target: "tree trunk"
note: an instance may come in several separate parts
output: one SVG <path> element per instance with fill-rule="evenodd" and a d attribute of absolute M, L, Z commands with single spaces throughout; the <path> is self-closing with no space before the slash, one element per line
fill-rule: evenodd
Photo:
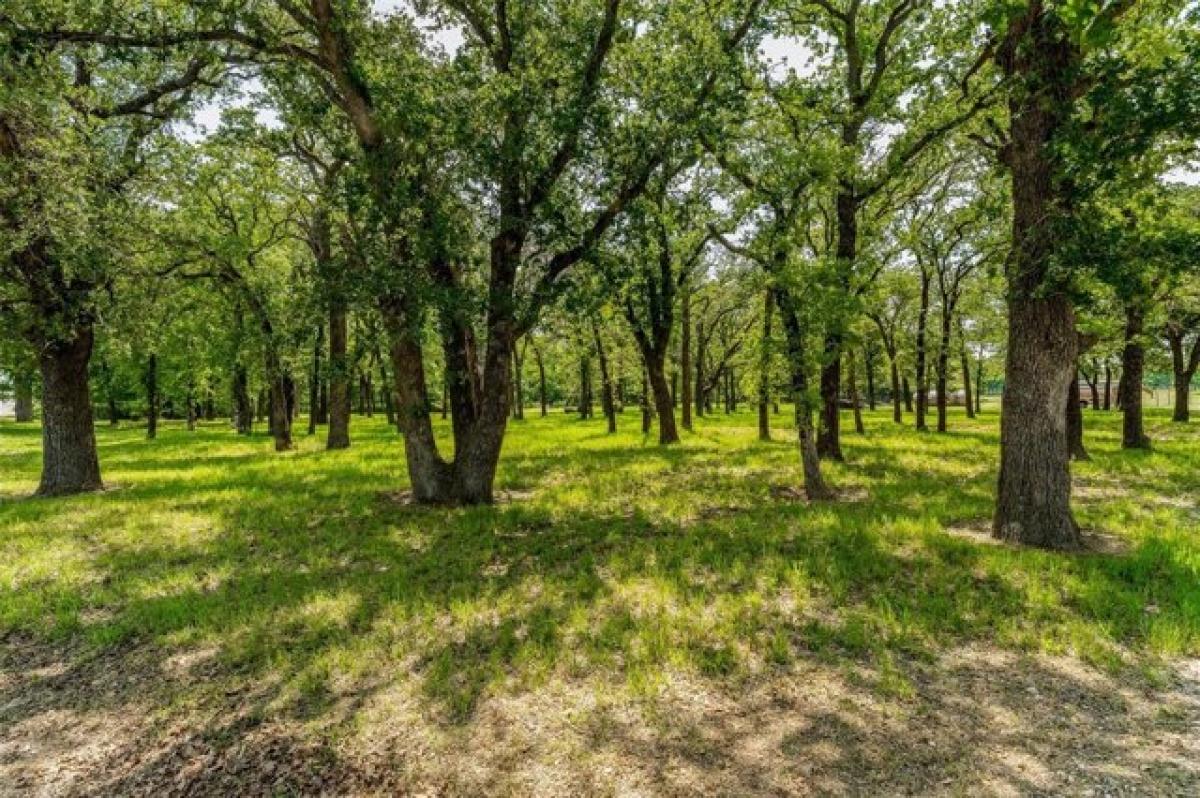
<path fill-rule="evenodd" d="M 592 329 L 601 374 L 602 386 L 602 409 L 606 419 L 608 434 L 617 432 L 615 398 L 607 355 L 600 333 L 598 325 L 593 320 Z"/>
<path fill-rule="evenodd" d="M 693 388 L 692 379 L 691 350 L 691 290 L 685 283 L 682 290 L 681 309 L 680 368 L 682 379 L 682 384 L 680 401 L 681 405 L 681 422 L 684 429 L 692 431 L 692 419 Z"/>
<path fill-rule="evenodd" d="M 329 348 L 328 371 L 329 389 L 328 410 L 329 414 L 326 449 L 344 449 L 350 446 L 350 421 L 351 417 L 350 390 L 350 370 L 347 356 L 348 334 L 348 321 L 346 309 L 340 305 L 334 304 L 329 309 Z"/>
<path fill-rule="evenodd" d="M 37 493 L 43 496 L 72 494 L 102 489 L 89 388 L 88 364 L 94 341 L 92 324 L 85 323 L 76 327 L 73 338 L 45 343 L 40 347 L 39 360 L 42 382 L 42 412 L 43 460 L 41 478 Z"/>
<path fill-rule="evenodd" d="M 758 398 L 758 437 L 760 441 L 770 441 L 770 387 L 772 319 L 774 307 L 773 291 L 769 288 L 765 293 L 761 347 L 760 352 Z"/>
<path fill-rule="evenodd" d="M 539 384 L 539 393 L 540 413 L 541 417 L 546 417 L 548 412 L 548 402 L 546 380 L 545 367 L 540 348 L 535 347 L 534 352 L 538 370 Z"/>
<path fill-rule="evenodd" d="M 1172 418 L 1175 422 L 1188 422 L 1190 418 L 1190 386 L 1196 372 L 1200 367 L 1200 334 L 1193 340 L 1190 352 L 1185 351 L 1185 332 L 1180 325 L 1168 325 L 1167 334 L 1172 356 L 1174 391 L 1174 406 Z"/>
<path fill-rule="evenodd" d="M 1108 411 L 1111 409 L 1112 383 L 1112 374 L 1111 365 L 1106 358 L 1104 369 L 1104 387 L 1103 410 Z"/>
<path fill-rule="evenodd" d="M 648 435 L 652 427 L 652 407 L 648 384 L 649 382 L 647 371 L 644 367 L 642 371 L 641 394 L 640 403 L 643 435 Z"/>
<path fill-rule="evenodd" d="M 654 407 L 659 423 L 659 444 L 664 445 L 678 443 L 680 439 L 675 422 L 673 398 L 665 374 L 665 365 L 661 359 L 655 361 L 647 361 L 646 366 L 649 377 L 650 390 L 654 401 Z"/>
<path fill-rule="evenodd" d="M 512 359 L 513 369 L 513 390 L 514 394 L 513 409 L 513 417 L 518 420 L 524 420 L 524 402 L 522 372 L 523 372 L 523 359 L 520 354 L 518 346 L 514 346 Z"/>
<path fill-rule="evenodd" d="M 794 404 L 796 425 L 805 492 L 810 502 L 833 499 L 833 493 L 824 481 L 821 472 L 820 456 L 817 450 L 812 420 L 813 410 L 809 390 L 804 334 L 798 310 L 792 297 L 786 290 L 780 290 L 775 298 L 785 332 L 791 392 Z"/>
<path fill-rule="evenodd" d="M 1009 316 L 1004 395 L 1002 399 L 999 485 L 993 533 L 999 539 L 1053 549 L 1078 548 L 1082 537 L 1071 511 L 1070 451 L 1063 408 L 1076 367 L 1079 343 L 1068 288 L 1053 272 L 1058 220 L 1070 212 L 1056 142 L 1072 112 L 1069 85 L 1075 76 L 1075 49 L 1057 16 L 1041 12 L 1040 7 L 1009 23 L 1009 40 L 997 51 L 1000 67 L 1020 84 L 1009 96 L 1010 140 L 1002 153 L 1010 172 L 1012 192 L 1012 251 L 1006 269 Z"/>
<path fill-rule="evenodd" d="M 197 405 L 195 401 L 194 390 L 189 384 L 186 399 L 186 427 L 188 431 L 194 431 L 196 427 L 197 415 Z"/>
<path fill-rule="evenodd" d="M 877 349 L 872 345 L 868 344 L 864 349 L 865 365 L 865 374 L 867 389 L 867 399 L 869 410 L 876 411 L 876 371 Z"/>
<path fill-rule="evenodd" d="M 704 343 L 704 325 L 702 319 L 696 322 L 696 359 L 694 372 L 695 378 L 695 415 L 702 418 L 705 413 L 706 398 L 705 394 Z"/>
<path fill-rule="evenodd" d="M 856 374 L 856 360 L 854 356 L 854 350 L 850 348 L 847 352 L 847 368 L 848 392 L 852 407 L 856 433 L 861 435 L 865 433 L 858 393 Z"/>
<path fill-rule="evenodd" d="M 1066 410 L 1067 436 L 1072 459 L 1081 461 L 1085 461 L 1090 459 L 1085 447 L 1083 437 L 1083 415 L 1081 411 L 1081 398 L 1078 386 L 1078 371 L 1069 386 Z"/>
<path fill-rule="evenodd" d="M 913 413 L 913 396 L 907 375 L 902 376 L 902 393 L 905 409 L 906 412 Z"/>
<path fill-rule="evenodd" d="M 928 402 L 927 351 L 927 320 L 929 307 L 930 277 L 922 267 L 920 281 L 920 302 L 918 314 L 916 338 L 916 408 L 915 425 L 917 430 L 924 431 L 928 430 L 926 418 Z"/>
<path fill-rule="evenodd" d="M 973 420 L 976 416 L 972 387 L 970 367 L 966 341 L 961 318 L 958 328 L 960 343 L 960 366 L 964 391 L 965 406 L 967 417 Z"/>
<path fill-rule="evenodd" d="M 292 447 L 291 428 L 292 422 L 289 407 L 287 381 L 280 364 L 270 362 L 277 359 L 274 355 L 268 354 L 268 366 L 266 370 L 270 380 L 268 395 L 271 434 L 274 440 L 275 451 L 289 451 Z"/>
<path fill-rule="evenodd" d="M 34 375 L 31 369 L 25 368 L 19 368 L 14 375 L 14 381 L 15 421 L 19 423 L 26 423 L 34 420 Z"/>
<path fill-rule="evenodd" d="M 379 372 L 381 381 L 380 386 L 383 398 L 387 423 L 390 426 L 396 426 L 396 421 L 394 395 L 394 388 L 389 376 L 385 360 L 381 356 L 379 359 Z"/>
<path fill-rule="evenodd" d="M 232 389 L 233 397 L 233 412 L 237 433 L 241 435 L 250 435 L 252 431 L 254 412 L 249 393 L 247 369 L 242 363 L 236 361 L 234 368 Z"/>
<path fill-rule="evenodd" d="M 839 461 L 844 459 L 840 444 L 840 410 L 839 403 L 841 387 L 841 353 L 842 341 L 840 335 L 830 334 L 826 336 L 824 348 L 825 362 L 821 370 L 820 389 L 822 403 L 821 420 L 818 432 L 817 447 L 819 455 L 824 458 Z"/>
<path fill-rule="evenodd" d="M 159 413 L 159 397 L 157 367 L 157 353 L 151 352 L 148 357 L 146 371 L 144 377 L 144 384 L 146 391 L 147 411 L 147 439 L 152 440 L 156 438 Z"/>
<path fill-rule="evenodd" d="M 1123 394 L 1120 401 L 1123 417 L 1122 449 L 1150 449 L 1150 441 L 1144 430 L 1142 392 L 1144 368 L 1144 346 L 1141 339 L 1144 329 L 1144 311 L 1138 302 L 1129 302 L 1125 308 L 1126 320 L 1124 332 L 1124 346 L 1122 354 Z"/>
<path fill-rule="evenodd" d="M 309 416 L 308 435 L 314 435 L 318 424 L 320 397 L 320 388 L 322 381 L 321 367 L 322 361 L 322 353 L 324 342 L 324 324 L 317 324 L 313 353 L 312 368 L 310 376 L 309 403 Z"/>
<path fill-rule="evenodd" d="M 899 424 L 903 423 L 903 411 L 902 404 L 906 391 L 901 390 L 899 371 L 897 360 L 897 354 L 894 347 L 889 347 L 887 353 L 889 357 L 891 398 L 894 423 Z"/>
<path fill-rule="evenodd" d="M 943 300 L 943 306 L 936 372 L 937 431 L 942 434 L 947 431 L 948 378 L 951 325 L 953 313 L 953 305 L 947 306 Z"/>

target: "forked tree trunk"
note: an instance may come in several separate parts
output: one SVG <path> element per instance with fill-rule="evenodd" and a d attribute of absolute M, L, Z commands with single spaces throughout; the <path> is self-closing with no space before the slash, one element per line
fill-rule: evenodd
<path fill-rule="evenodd" d="M 350 384 L 350 369 L 347 356 L 348 338 L 348 322 L 346 309 L 336 303 L 329 309 L 329 352 L 328 367 L 329 391 L 328 410 L 329 414 L 326 449 L 344 449 L 350 446 L 351 393 Z"/>
<path fill-rule="evenodd" d="M 26 423 L 34 420 L 34 375 L 31 369 L 23 368 L 18 370 L 14 376 L 14 401 L 15 421 L 19 423 Z"/>
<path fill-rule="evenodd" d="M 1124 332 L 1124 347 L 1122 352 L 1123 394 L 1121 398 L 1121 407 L 1123 415 L 1122 449 L 1150 449 L 1150 441 L 1144 430 L 1142 392 L 1144 369 L 1144 346 L 1142 340 L 1144 329 L 1144 311 L 1138 303 L 1130 302 L 1125 307 L 1126 320 Z"/>
<path fill-rule="evenodd" d="M 80 324 L 70 339 L 45 343 L 40 347 L 39 362 L 43 388 L 42 411 L 43 462 L 38 494 L 44 496 L 72 494 L 102 489 L 89 388 L 88 365 L 94 341 L 94 333 L 91 324 Z"/>
<path fill-rule="evenodd" d="M 1187 422 L 1190 418 L 1190 385 L 1200 365 L 1200 334 L 1193 341 L 1189 352 L 1185 348 L 1185 331 L 1182 326 L 1169 324 L 1167 330 L 1167 336 L 1172 356 L 1174 391 L 1174 405 L 1172 419 L 1176 422 Z"/>

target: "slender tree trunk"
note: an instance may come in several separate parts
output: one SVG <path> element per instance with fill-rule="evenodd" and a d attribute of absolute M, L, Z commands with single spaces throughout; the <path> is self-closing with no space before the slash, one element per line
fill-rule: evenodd
<path fill-rule="evenodd" d="M 953 305 L 947 307 L 944 300 L 941 324 L 941 334 L 937 359 L 936 374 L 937 431 L 944 434 L 947 430 L 947 418 L 949 354 Z"/>
<path fill-rule="evenodd" d="M 894 423 L 903 424 L 903 411 L 902 404 L 906 390 L 902 392 L 896 351 L 894 346 L 889 345 L 887 352 L 889 358 L 891 398 Z"/>
<path fill-rule="evenodd" d="M 692 431 L 692 411 L 693 395 L 691 353 L 692 326 L 691 321 L 691 288 L 685 284 L 682 289 L 681 306 L 680 368 L 682 379 L 682 385 L 680 401 L 681 405 L 681 422 L 684 429 Z"/>
<path fill-rule="evenodd" d="M 159 398 L 157 368 L 157 353 L 151 352 L 148 357 L 146 369 L 144 376 L 144 386 L 146 391 L 147 439 L 152 440 L 156 438 L 159 413 Z"/>
<path fill-rule="evenodd" d="M 823 479 L 819 454 L 817 450 L 812 418 L 813 412 L 809 389 L 804 333 L 798 309 L 791 294 L 782 289 L 777 293 L 776 300 L 785 333 L 791 392 L 795 410 L 795 420 L 806 495 L 811 502 L 833 499 L 834 495 Z"/>
<path fill-rule="evenodd" d="M 541 417 L 546 417 L 548 412 L 548 403 L 545 368 L 544 363 L 540 348 L 536 347 L 534 349 L 535 359 L 538 371 L 539 385 L 539 393 L 540 413 Z"/>
<path fill-rule="evenodd" d="M 1081 461 L 1085 461 L 1090 459 L 1085 447 L 1083 437 L 1083 415 L 1081 411 L 1081 398 L 1078 383 L 1078 373 L 1069 386 L 1066 410 L 1067 435 L 1072 459 Z"/>
<path fill-rule="evenodd" d="M 840 445 L 840 425 L 841 357 L 842 340 L 840 335 L 830 334 L 825 337 L 824 351 L 825 362 L 821 370 L 820 387 L 822 406 L 820 425 L 818 431 L 817 445 L 819 456 L 840 462 L 844 458 Z"/>
<path fill-rule="evenodd" d="M 643 435 L 648 435 L 652 427 L 652 407 L 648 385 L 649 381 L 646 369 L 644 367 L 642 371 L 641 396 L 640 400 L 642 424 L 642 431 Z"/>
<path fill-rule="evenodd" d="M 589 357 L 585 354 L 580 357 L 579 414 L 581 420 L 586 420 L 592 417 L 592 390 Z"/>
<path fill-rule="evenodd" d="M 389 376 L 385 360 L 381 356 L 379 359 L 379 372 L 381 381 L 380 385 L 384 403 L 386 419 L 389 426 L 396 426 L 396 422 L 394 392 L 394 386 Z"/>
<path fill-rule="evenodd" d="M 350 390 L 350 369 L 347 356 L 348 338 L 348 319 L 346 309 L 338 303 L 333 303 L 329 311 L 329 356 L 328 363 L 329 395 L 329 414 L 326 449 L 343 449 L 350 447 L 350 421 L 351 417 Z"/>
<path fill-rule="evenodd" d="M 524 402 L 522 372 L 523 372 L 523 359 L 520 354 L 518 346 L 513 346 L 513 369 L 514 402 L 513 413 L 513 417 L 518 420 L 524 420 Z"/>
<path fill-rule="evenodd" d="M 774 309 L 773 289 L 767 289 L 765 293 L 761 348 L 760 352 L 758 398 L 758 437 L 760 441 L 770 441 L 770 386 L 772 343 L 772 317 Z"/>
<path fill-rule="evenodd" d="M 14 375 L 15 422 L 26 423 L 34 420 L 34 375 L 31 369 L 25 368 L 19 368 Z"/>
<path fill-rule="evenodd" d="M 233 414 L 238 435 L 251 435 L 254 417 L 254 411 L 249 393 L 247 368 L 240 362 L 234 363 L 232 391 L 233 395 Z"/>
<path fill-rule="evenodd" d="M 852 404 L 853 415 L 856 433 L 861 435 L 865 433 L 865 427 L 863 422 L 857 385 L 856 368 L 856 360 L 853 349 L 847 349 L 847 380 L 849 397 Z"/>
<path fill-rule="evenodd" d="M 592 329 L 601 374 L 602 386 L 602 409 L 606 419 L 608 434 L 617 432 L 615 398 L 607 355 L 600 333 L 598 325 L 593 320 Z"/>
<path fill-rule="evenodd" d="M 1185 351 L 1185 331 L 1181 328 L 1168 325 L 1167 336 L 1172 356 L 1174 395 L 1173 421 L 1183 423 L 1188 422 L 1190 418 L 1190 385 L 1200 365 L 1200 334 L 1195 338 L 1191 346 L 1190 352 Z"/>
<path fill-rule="evenodd" d="M 968 352 L 961 317 L 958 327 L 960 346 L 960 365 L 964 394 L 965 406 L 967 417 L 973 420 L 976 416 L 976 411 L 974 401 Z"/>
<path fill-rule="evenodd" d="M 877 403 L 876 400 L 876 372 L 877 350 L 873 345 L 868 345 L 864 348 L 865 364 L 865 373 L 867 388 L 867 396 L 868 406 L 871 411 L 875 411 Z"/>
<path fill-rule="evenodd" d="M 312 368 L 310 376 L 309 405 L 309 416 L 308 435 L 315 435 L 319 417 L 320 389 L 322 381 L 321 367 L 322 363 L 322 352 L 324 345 L 324 324 L 317 324 L 313 353 Z"/>
<path fill-rule="evenodd" d="M 927 431 L 928 384 L 927 369 L 927 320 L 929 308 L 930 277 L 922 267 L 920 282 L 920 304 L 918 314 L 916 338 L 916 412 L 915 422 L 918 431 Z"/>
<path fill-rule="evenodd" d="M 1106 358 L 1104 369 L 1104 387 L 1103 410 L 1108 411 L 1111 409 L 1112 386 L 1112 374 L 1111 365 Z"/>
<path fill-rule="evenodd" d="M 71 494 L 102 489 L 89 387 L 88 363 L 92 352 L 94 333 L 90 323 L 77 325 L 71 338 L 45 343 L 39 347 L 39 360 L 42 382 L 42 414 L 43 460 L 41 478 L 37 493 L 42 496 Z"/>
<path fill-rule="evenodd" d="M 706 398 L 705 394 L 704 343 L 704 325 L 702 319 L 696 322 L 696 336 L 697 340 L 696 349 L 695 378 L 695 415 L 702 418 L 705 413 Z"/>
<path fill-rule="evenodd" d="M 1150 449 L 1150 441 L 1144 430 L 1142 392 L 1144 368 L 1144 347 L 1142 341 L 1144 329 L 1144 310 L 1137 302 L 1126 303 L 1125 311 L 1124 348 L 1122 354 L 1122 372 L 1124 393 L 1120 400 L 1123 417 L 1122 449 Z"/>

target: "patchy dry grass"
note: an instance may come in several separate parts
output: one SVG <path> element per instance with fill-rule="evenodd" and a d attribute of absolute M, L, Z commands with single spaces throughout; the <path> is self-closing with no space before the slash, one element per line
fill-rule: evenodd
<path fill-rule="evenodd" d="M 1171 795 L 1200 792 L 1200 426 L 1183 427 L 1151 413 L 1154 452 L 1120 452 L 1116 414 L 1086 414 L 1091 462 L 1077 466 L 1078 517 L 1106 547 L 1090 554 L 1059 555 L 990 544 L 977 537 L 990 512 L 996 463 L 996 415 L 954 420 L 950 435 L 920 435 L 869 413 L 867 436 L 846 436 L 847 464 L 829 466 L 829 477 L 850 498 L 832 505 L 808 505 L 789 490 L 800 478 L 789 431 L 779 428 L 776 443 L 758 443 L 751 414 L 706 419 L 681 447 L 665 450 L 642 438 L 631 413 L 617 436 L 560 414 L 513 424 L 498 481 L 509 499 L 491 508 L 424 509 L 396 501 L 405 484 L 399 441 L 380 420 L 355 419 L 355 448 L 329 454 L 307 438 L 295 454 L 275 455 L 266 436 L 240 440 L 220 424 L 191 433 L 169 424 L 152 443 L 138 429 L 99 430 L 102 464 L 113 491 L 65 499 L 30 499 L 38 469 L 38 429 L 4 423 L 0 432 L 0 795 L 389 793 L 555 795 L 1130 792 Z"/>

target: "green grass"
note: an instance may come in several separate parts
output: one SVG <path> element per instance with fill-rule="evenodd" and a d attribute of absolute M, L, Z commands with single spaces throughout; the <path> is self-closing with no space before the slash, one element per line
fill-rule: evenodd
<path fill-rule="evenodd" d="M 797 454 L 782 414 L 774 416 L 776 443 L 758 443 L 751 412 L 705 419 L 680 447 L 663 449 L 641 436 L 636 413 L 623 414 L 619 435 L 604 435 L 602 421 L 580 422 L 560 412 L 511 424 L 497 485 L 519 493 L 514 501 L 487 508 L 429 509 L 402 506 L 385 496 L 405 486 L 402 445 L 381 419 L 353 419 L 354 448 L 331 454 L 300 433 L 298 452 L 277 456 L 265 435 L 239 439 L 222 423 L 189 432 L 170 422 L 149 442 L 141 429 L 97 429 L 107 492 L 71 498 L 34 500 L 41 437 L 35 427 L 0 423 L 0 639 L 70 645 L 95 653 L 142 644 L 161 651 L 216 650 L 213 679 L 170 698 L 181 703 L 250 682 L 274 685 L 266 713 L 288 707 L 302 717 L 321 715 L 344 685 L 413 679 L 431 710 L 452 722 L 468 717 L 483 696 L 532 689 L 554 676 L 600 678 L 639 694 L 679 671 L 728 682 L 805 657 L 872 665 L 880 691 L 903 697 L 906 663 L 926 661 L 953 646 L 980 640 L 1008 649 L 1067 653 L 1108 669 L 1153 669 L 1167 657 L 1200 655 L 1200 425 L 1174 425 L 1157 410 L 1148 414 L 1154 452 L 1120 452 L 1117 414 L 1085 413 L 1092 462 L 1076 466 L 1078 518 L 1086 528 L 1127 540 L 1124 553 L 1064 555 L 989 545 L 944 530 L 985 527 L 993 501 L 998 435 L 995 411 L 972 423 L 954 413 L 950 435 L 920 434 L 893 425 L 884 411 L 868 414 L 866 435 L 845 434 L 846 464 L 828 466 L 828 479 L 857 497 L 837 504 L 809 505 L 777 498 L 772 486 L 799 485 Z"/>

